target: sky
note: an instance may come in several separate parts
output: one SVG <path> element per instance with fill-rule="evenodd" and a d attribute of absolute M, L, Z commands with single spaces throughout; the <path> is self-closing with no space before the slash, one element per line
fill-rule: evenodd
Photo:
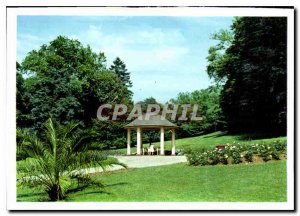
<path fill-rule="evenodd" d="M 34 49 L 38 50 L 40 46 L 48 43 L 60 35 L 66 36 L 72 39 L 77 39 L 85 45 L 89 44 L 94 52 L 104 52 L 107 58 L 107 65 L 110 66 L 112 62 L 116 57 L 120 57 L 125 63 L 128 70 L 131 74 L 133 96 L 133 100 L 137 102 L 149 97 L 155 97 L 159 103 L 166 103 L 170 98 L 175 98 L 179 92 L 190 92 L 196 90 L 203 89 L 213 84 L 206 72 L 208 49 L 217 42 L 211 39 L 211 35 L 221 29 L 229 29 L 232 22 L 233 17 L 175 17 L 165 16 L 161 17 L 153 16 L 18 16 L 17 21 L 17 61 L 22 62 L 28 52 Z"/>

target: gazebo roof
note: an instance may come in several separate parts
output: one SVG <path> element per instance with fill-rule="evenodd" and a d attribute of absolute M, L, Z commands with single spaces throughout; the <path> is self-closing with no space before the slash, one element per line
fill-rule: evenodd
<path fill-rule="evenodd" d="M 166 119 L 164 119 L 161 115 L 157 115 L 151 116 L 146 121 L 145 116 L 146 115 L 142 115 L 142 118 L 143 119 L 139 119 L 140 117 L 136 119 L 130 123 L 125 126 L 125 128 L 134 128 L 138 127 L 149 128 L 156 128 L 161 127 L 170 128 L 174 128 L 179 127 Z"/>

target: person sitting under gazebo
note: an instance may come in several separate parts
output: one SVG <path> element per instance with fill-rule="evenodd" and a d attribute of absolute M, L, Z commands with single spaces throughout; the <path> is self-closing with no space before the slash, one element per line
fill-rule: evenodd
<path fill-rule="evenodd" d="M 147 148 L 148 152 L 148 155 L 153 155 L 155 151 L 154 146 L 153 144 L 149 144 L 151 145 Z"/>

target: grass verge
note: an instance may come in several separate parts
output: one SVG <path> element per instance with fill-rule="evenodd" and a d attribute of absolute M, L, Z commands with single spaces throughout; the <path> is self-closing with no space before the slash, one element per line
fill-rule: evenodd
<path fill-rule="evenodd" d="M 114 202 L 117 201 L 135 202 L 139 201 L 144 202 L 168 202 L 172 201 L 205 202 L 282 202 L 286 201 L 286 160 L 282 161 L 274 161 L 265 163 L 255 164 L 221 165 L 213 166 L 197 167 L 189 166 L 184 163 L 172 165 L 134 169 L 109 173 L 98 174 L 93 178 L 98 178 L 108 186 L 103 189 L 92 186 L 81 191 L 71 193 L 66 201 Z M 17 193 L 17 201 L 43 201 L 47 200 L 47 196 L 36 188 L 35 190 L 31 188 L 18 188 Z"/>

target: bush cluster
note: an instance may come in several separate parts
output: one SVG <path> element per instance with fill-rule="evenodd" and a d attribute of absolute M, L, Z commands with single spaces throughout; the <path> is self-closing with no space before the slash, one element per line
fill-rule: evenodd
<path fill-rule="evenodd" d="M 217 148 L 210 150 L 200 149 L 196 151 L 190 151 L 186 153 L 187 158 L 190 165 L 198 166 L 199 165 L 203 166 L 208 165 L 225 164 L 238 164 L 243 162 L 252 163 L 255 156 L 262 158 L 262 160 L 266 162 L 270 160 L 280 160 L 280 155 L 286 154 L 286 142 L 277 140 L 271 143 L 253 144 L 240 144 L 238 143 L 228 144 L 223 148 Z"/>

